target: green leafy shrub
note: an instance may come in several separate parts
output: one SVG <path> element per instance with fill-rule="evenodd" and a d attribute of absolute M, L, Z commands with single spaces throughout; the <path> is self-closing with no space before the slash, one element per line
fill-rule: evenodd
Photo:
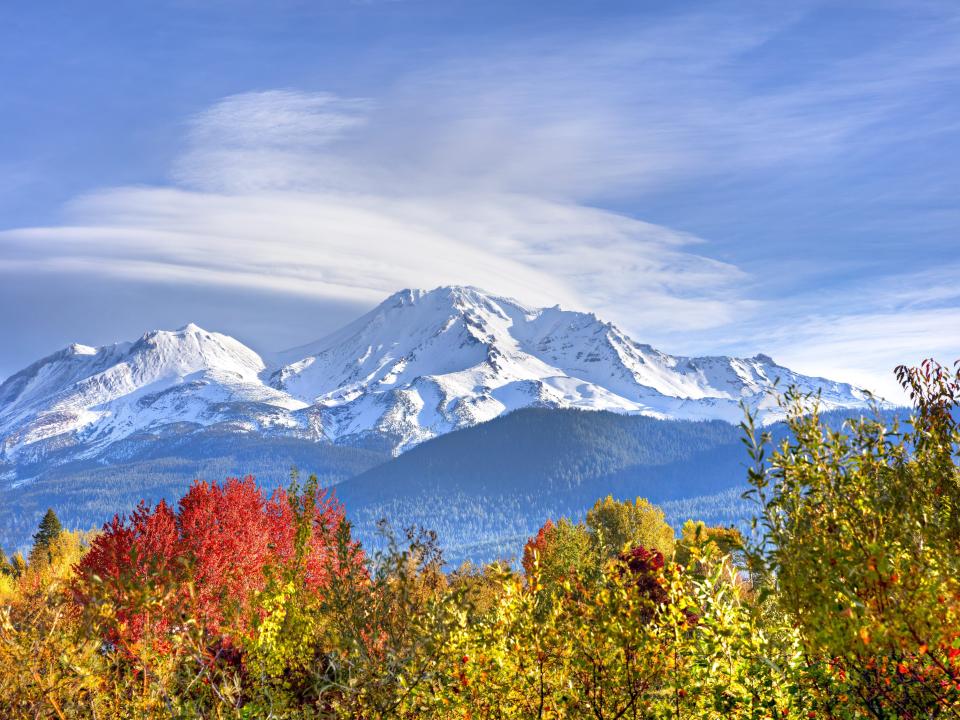
<path fill-rule="evenodd" d="M 798 625 L 820 711 L 831 717 L 918 717 L 955 716 L 960 708 L 960 473 L 955 462 L 960 443 L 956 415 L 960 376 L 928 360 L 920 369 L 898 368 L 899 377 L 915 402 L 917 412 L 907 428 L 862 418 L 835 431 L 821 423 L 814 398 L 789 397 L 791 437 L 769 454 L 763 441 L 753 442 L 752 495 L 760 504 L 764 543 L 754 551 L 754 560 L 766 570 L 778 604 Z"/>

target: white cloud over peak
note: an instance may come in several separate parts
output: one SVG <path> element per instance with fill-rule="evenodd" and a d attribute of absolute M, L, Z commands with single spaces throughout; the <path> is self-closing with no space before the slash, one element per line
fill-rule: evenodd
<path fill-rule="evenodd" d="M 1 236 L 8 247 L 18 249 L 5 264 L 50 271 L 73 270 L 98 275 L 256 288 L 281 293 L 372 303 L 401 287 L 431 287 L 447 284 L 471 284 L 537 303 L 593 310 L 628 327 L 680 331 L 722 325 L 748 305 L 735 290 L 744 275 L 733 266 L 695 254 L 696 238 L 613 213 L 526 196 L 492 194 L 397 196 L 335 192 L 275 192 L 219 194 L 179 189 L 116 189 L 85 197 L 71 207 L 72 225 L 8 231 Z"/>

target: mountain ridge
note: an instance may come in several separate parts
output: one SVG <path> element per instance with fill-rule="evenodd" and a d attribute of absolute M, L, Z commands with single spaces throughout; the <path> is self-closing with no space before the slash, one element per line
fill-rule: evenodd
<path fill-rule="evenodd" d="M 826 409 L 865 407 L 868 394 L 850 385 L 796 374 L 761 353 L 750 358 L 674 356 L 633 340 L 617 326 L 589 313 L 564 310 L 559 307 L 537 308 L 472 287 L 449 286 L 428 290 L 403 289 L 344 327 L 316 341 L 267 357 L 231 337 L 188 324 L 174 331 L 150 331 L 137 340 L 99 347 L 73 344 L 34 363 L 0 382 L 0 482 L 19 483 L 68 461 L 97 459 L 131 438 L 181 436 L 204 431 L 283 437 L 347 446 L 375 445 L 397 454 L 425 440 L 526 407 L 575 408 L 679 419 L 739 421 L 741 401 L 755 409 L 763 421 L 775 421 L 781 414 L 769 392 L 775 381 L 820 393 Z"/>

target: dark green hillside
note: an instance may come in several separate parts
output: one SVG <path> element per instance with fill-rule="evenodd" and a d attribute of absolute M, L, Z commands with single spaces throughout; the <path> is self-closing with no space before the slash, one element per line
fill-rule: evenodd
<path fill-rule="evenodd" d="M 692 516 L 714 523 L 746 525 L 753 510 L 739 497 L 746 486 L 746 455 L 740 428 L 721 421 L 702 422 L 665 420 L 595 411 L 524 409 L 473 427 L 436 438 L 337 486 L 337 496 L 344 502 L 359 535 L 369 544 L 376 541 L 378 520 L 385 517 L 395 529 L 417 524 L 437 531 L 451 561 L 467 558 L 478 560 L 514 555 L 547 517 L 579 517 L 600 497 L 611 494 L 618 498 L 644 497 L 662 506 L 674 528 Z M 827 414 L 826 423 L 838 427 L 851 413 L 839 412 Z M 777 439 L 788 434 L 782 423 L 768 428 Z"/>
<path fill-rule="evenodd" d="M 523 409 L 491 421 L 433 439 L 353 479 L 338 488 L 344 500 L 372 501 L 427 488 L 487 495 L 533 488 L 543 493 L 573 492 L 596 479 L 624 473 L 635 467 L 662 466 L 693 459 L 700 453 L 739 442 L 740 432 L 736 427 L 720 421 L 704 422 L 662 421 L 645 417 L 625 416 L 607 412 L 545 409 Z M 699 479 L 689 479 L 700 487 Z"/>
<path fill-rule="evenodd" d="M 692 514 L 719 522 L 740 522 L 746 516 L 736 488 L 745 482 L 743 445 L 739 428 L 723 422 L 662 421 L 650 418 L 592 411 L 528 409 L 431 440 L 336 487 L 364 541 L 373 542 L 377 520 L 385 516 L 395 528 L 415 524 L 437 530 L 453 562 L 468 556 L 475 559 L 514 554 L 546 517 L 580 516 L 599 496 L 648 497 L 679 517 Z"/>

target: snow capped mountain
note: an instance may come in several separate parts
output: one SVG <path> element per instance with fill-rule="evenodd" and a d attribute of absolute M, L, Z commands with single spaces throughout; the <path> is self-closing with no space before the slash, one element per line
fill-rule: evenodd
<path fill-rule="evenodd" d="M 777 378 L 784 389 L 793 384 L 806 391 L 821 390 L 826 408 L 864 406 L 866 394 L 850 385 L 798 375 L 763 355 L 745 359 L 722 357 L 685 358 L 672 356 L 631 340 L 619 328 L 592 315 L 553 308 L 537 309 L 469 287 L 445 287 L 430 291 L 406 290 L 396 293 L 368 314 L 324 339 L 281 355 L 282 366 L 269 376 L 271 385 L 322 410 L 325 434 L 333 439 L 357 437 L 372 431 L 394 437 L 401 450 L 432 436 L 488 420 L 516 408 L 533 406 L 599 409 L 681 419 L 722 419 L 737 423 L 743 417 L 739 405 L 741 399 L 759 410 L 762 419 L 771 420 L 781 416 L 775 400 L 767 393 Z"/>
<path fill-rule="evenodd" d="M 569 407 L 607 410 L 666 418 L 740 420 L 740 400 L 757 408 L 763 420 L 775 420 L 780 413 L 768 391 L 775 380 L 808 391 L 820 390 L 826 408 L 865 406 L 867 395 L 849 385 L 796 374 L 763 355 L 742 359 L 724 357 L 678 358 L 631 340 L 619 328 L 592 315 L 553 308 L 537 309 L 469 287 L 443 287 L 431 291 L 405 290 L 394 294 L 369 313 L 320 341 L 279 354 L 268 362 L 235 339 L 190 325 L 173 332 L 153 331 L 135 342 L 97 348 L 73 345 L 26 368 L 0 384 L 0 478 L 18 482 L 45 467 L 80 459 L 115 458 L 135 444 L 162 437 L 210 431 L 280 435 L 341 444 L 386 443 L 399 452 L 431 437 L 488 420 L 520 407 Z"/>
<path fill-rule="evenodd" d="M 43 359 L 7 379 L 0 387 L 0 463 L 24 467 L 50 460 L 61 461 L 94 457 L 119 442 L 149 431 L 178 431 L 231 423 L 239 430 L 301 427 L 292 415 L 305 405 L 264 384 L 259 377 L 265 368 L 260 356 L 233 338 L 204 330 L 192 324 L 173 332 L 161 331 L 147 333 L 137 341 L 98 348 L 74 345 Z"/>

